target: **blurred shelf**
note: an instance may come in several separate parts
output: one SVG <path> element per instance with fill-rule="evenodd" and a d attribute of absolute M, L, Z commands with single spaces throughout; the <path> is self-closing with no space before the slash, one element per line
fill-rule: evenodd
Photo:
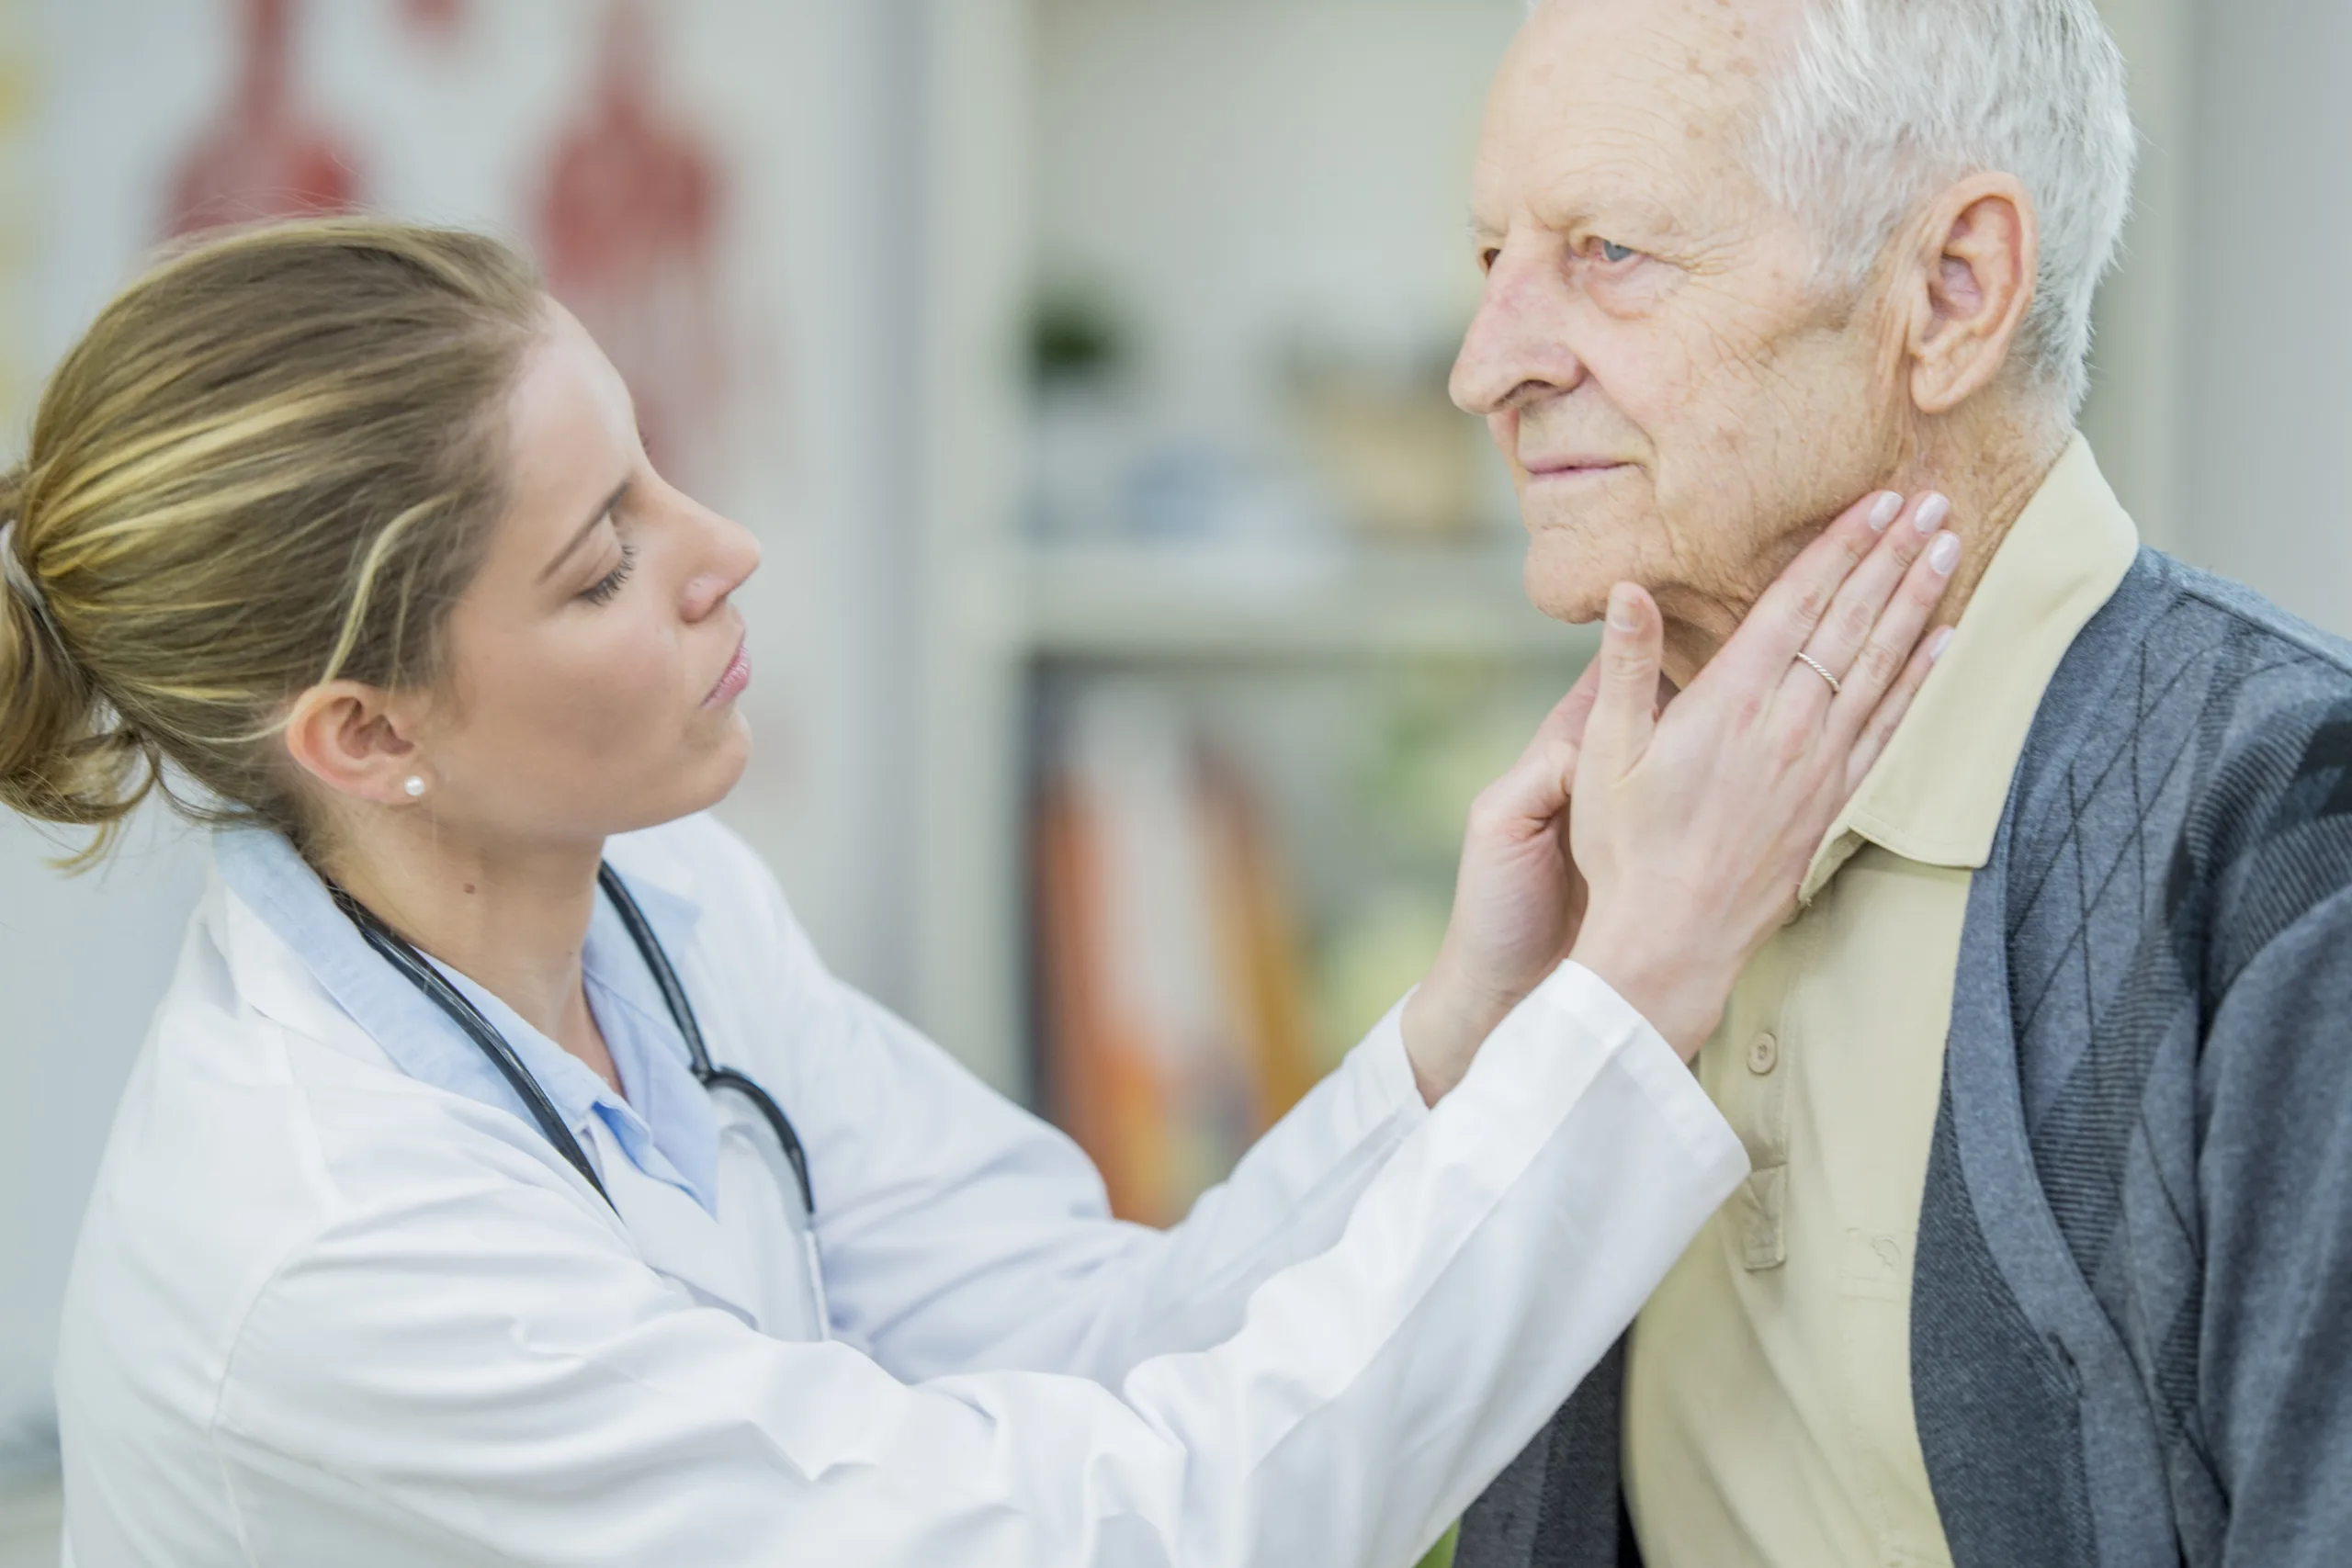
<path fill-rule="evenodd" d="M 1329 547 L 1091 543 L 1033 546 L 1017 553 L 1015 571 L 1024 611 L 1010 629 L 1018 650 L 1031 657 L 1234 661 L 1442 658 L 1582 662 L 1599 646 L 1596 631 L 1553 623 L 1528 604 L 1521 583 L 1521 552 L 1492 546 Z"/>

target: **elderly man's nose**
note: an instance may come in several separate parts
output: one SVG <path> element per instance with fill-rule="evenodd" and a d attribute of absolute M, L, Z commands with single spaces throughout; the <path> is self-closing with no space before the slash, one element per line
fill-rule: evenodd
<path fill-rule="evenodd" d="M 1532 399 L 1572 390 L 1584 376 L 1584 365 L 1566 340 L 1564 301 L 1553 297 L 1566 287 L 1555 276 L 1546 279 L 1539 270 L 1498 263 L 1490 276 L 1481 306 L 1470 327 L 1451 381 L 1453 400 L 1467 412 L 1487 417 L 1524 404 Z"/>

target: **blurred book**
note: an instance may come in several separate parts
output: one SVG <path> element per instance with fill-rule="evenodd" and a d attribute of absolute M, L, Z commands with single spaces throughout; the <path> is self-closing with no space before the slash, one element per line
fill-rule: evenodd
<path fill-rule="evenodd" d="M 1495 531 L 1488 486 L 1495 460 L 1483 426 L 1452 403 L 1447 381 L 1451 346 L 1415 361 L 1302 348 L 1290 366 L 1289 389 L 1303 448 L 1346 518 L 1375 541 L 1469 545 Z M 1437 334 L 1441 344 L 1460 342 L 1458 334 Z"/>
<path fill-rule="evenodd" d="M 1312 1086 L 1317 1072 L 1292 894 L 1260 806 L 1241 776 L 1202 741 L 1179 702 L 1144 681 L 1107 679 L 1085 687 L 1067 710 L 1040 797 L 1037 830 L 1038 955 L 1049 1109 L 1101 1168 L 1116 1213 L 1143 1224 L 1170 1224 Z"/>

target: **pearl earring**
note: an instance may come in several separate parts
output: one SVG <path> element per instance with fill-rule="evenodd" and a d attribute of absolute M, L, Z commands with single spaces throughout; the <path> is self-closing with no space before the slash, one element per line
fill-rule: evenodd
<path fill-rule="evenodd" d="M 426 792 L 426 782 L 422 776 L 411 776 L 404 784 L 405 793 L 412 798 L 421 798 Z"/>

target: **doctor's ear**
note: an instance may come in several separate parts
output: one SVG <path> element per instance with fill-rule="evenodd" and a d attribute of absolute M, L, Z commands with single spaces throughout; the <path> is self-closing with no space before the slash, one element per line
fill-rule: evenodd
<path fill-rule="evenodd" d="M 297 765 L 332 792 L 358 800 L 384 806 L 409 805 L 425 792 L 418 786 L 424 776 L 417 747 L 406 732 L 410 716 L 395 714 L 385 692 L 354 682 L 333 682 L 306 690 L 293 700 L 283 733 L 286 748 Z"/>
<path fill-rule="evenodd" d="M 1907 329 L 1906 349 L 1911 399 L 1921 414 L 1947 413 L 1997 379 L 2009 362 L 2035 295 L 2039 260 L 2039 223 L 2030 197 L 2015 175 L 1988 172 L 1958 183 L 1935 198 L 1916 231 L 1919 242 L 1897 280 L 1896 304 Z"/>

